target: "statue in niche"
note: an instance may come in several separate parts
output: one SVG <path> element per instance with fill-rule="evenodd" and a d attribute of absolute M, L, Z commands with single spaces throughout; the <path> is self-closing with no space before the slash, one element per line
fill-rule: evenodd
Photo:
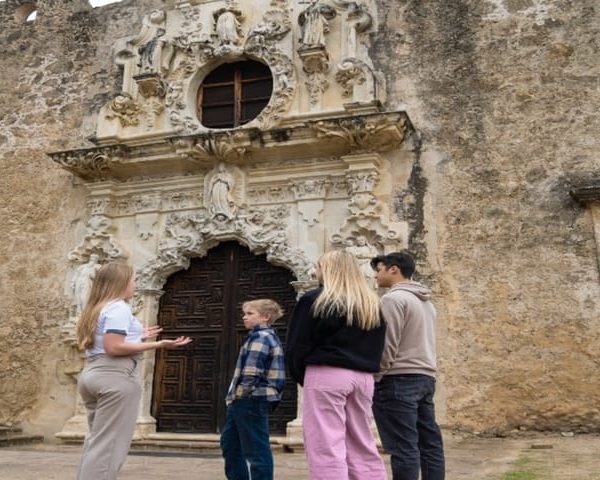
<path fill-rule="evenodd" d="M 231 7 L 220 9 L 214 12 L 215 24 L 215 31 L 220 45 L 238 45 L 240 42 L 240 38 L 242 33 L 240 20 L 243 18 L 241 11 Z"/>
<path fill-rule="evenodd" d="M 175 52 L 172 44 L 164 38 L 166 31 L 166 12 L 163 10 L 154 10 L 144 18 L 142 29 L 138 35 L 128 42 L 138 46 L 139 62 L 137 64 L 142 74 L 149 73 L 156 73 L 168 71 Z"/>
<path fill-rule="evenodd" d="M 219 163 L 217 170 L 211 179 L 209 184 L 210 200 L 210 211 L 214 216 L 224 218 L 231 218 L 235 210 L 235 205 L 231 194 L 234 184 L 234 179 L 232 174 L 228 172 L 224 163 Z"/>
<path fill-rule="evenodd" d="M 378 254 L 377 250 L 369 244 L 367 238 L 363 235 L 358 235 L 354 240 L 349 239 L 347 243 L 346 250 L 355 256 L 359 264 L 361 271 L 371 286 L 374 286 L 374 272 L 370 265 L 370 260 Z"/>
<path fill-rule="evenodd" d="M 333 19 L 336 15 L 336 11 L 330 6 L 319 3 L 319 0 L 311 0 L 310 4 L 305 10 L 301 12 L 298 20 L 299 24 L 302 28 L 301 44 L 305 47 L 325 47 L 325 34 L 329 32 L 329 20 Z"/>
<path fill-rule="evenodd" d="M 92 281 L 101 266 L 99 263 L 99 256 L 96 254 L 91 254 L 87 263 L 81 265 L 76 271 L 72 283 L 73 304 L 75 309 L 75 315 L 79 315 L 87 302 L 90 291 Z"/>

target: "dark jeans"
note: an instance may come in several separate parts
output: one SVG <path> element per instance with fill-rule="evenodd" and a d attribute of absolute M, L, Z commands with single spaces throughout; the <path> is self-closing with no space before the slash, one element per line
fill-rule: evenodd
<path fill-rule="evenodd" d="M 443 480 L 445 476 L 445 464 L 441 432 L 435 420 L 433 398 L 435 390 L 435 378 L 427 375 L 413 374 L 384 376 L 375 386 L 373 409 L 375 419 L 384 449 L 391 454 L 391 463 L 394 480 L 418 480 L 420 467 L 422 480 Z"/>
<path fill-rule="evenodd" d="M 249 463 L 252 480 L 273 480 L 273 459 L 269 441 L 269 427 L 268 423 L 271 406 L 269 401 L 253 398 L 236 399 L 227 409 L 226 422 L 221 437 L 221 445 L 223 456 L 225 460 L 225 473 L 228 480 L 250 480 L 247 462 Z"/>

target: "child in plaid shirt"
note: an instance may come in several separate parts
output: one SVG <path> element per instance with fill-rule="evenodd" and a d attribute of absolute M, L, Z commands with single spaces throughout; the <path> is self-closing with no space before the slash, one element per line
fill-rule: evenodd
<path fill-rule="evenodd" d="M 234 374 L 226 398 L 227 407 L 226 421 L 221 437 L 221 446 L 225 463 L 225 473 L 228 480 L 246 480 L 250 478 L 248 469 L 249 465 L 252 480 L 273 480 L 273 460 L 269 440 L 269 414 L 280 401 L 285 378 L 284 356 L 281 342 L 271 324 L 283 315 L 283 311 L 277 303 L 268 299 L 247 301 L 243 303 L 243 316 L 244 326 L 250 331 L 240 350 Z"/>

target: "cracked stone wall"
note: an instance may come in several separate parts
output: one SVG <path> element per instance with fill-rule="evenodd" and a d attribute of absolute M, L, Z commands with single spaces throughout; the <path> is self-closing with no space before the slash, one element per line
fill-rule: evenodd
<path fill-rule="evenodd" d="M 516 428 L 562 430 L 600 430 L 600 368 L 600 283 L 591 214 L 568 197 L 569 187 L 584 179 L 599 175 L 597 106 L 600 102 L 597 26 L 600 12 L 595 0 L 378 0 L 379 31 L 373 34 L 372 54 L 387 80 L 389 110 L 405 107 L 422 138 L 422 149 L 406 190 L 398 191 L 394 203 L 397 216 L 411 225 L 410 248 L 419 254 L 422 278 L 434 287 L 440 318 L 440 397 L 437 403 L 446 426 L 481 432 L 505 432 Z M 22 423 L 51 437 L 73 412 L 74 384 L 69 374 L 79 362 L 62 344 L 60 327 L 69 314 L 66 292 L 67 254 L 76 244 L 84 213 L 84 187 L 48 159 L 46 152 L 91 145 L 85 139 L 94 133 L 96 112 L 120 87 L 119 73 L 111 58 L 112 41 L 139 31 L 143 15 L 153 8 L 171 8 L 173 1 L 129 0 L 92 10 L 84 0 L 37 0 L 38 18 L 24 25 L 13 20 L 18 1 L 0 2 L 0 70 L 0 223 L 3 228 L 0 255 L 0 423 Z"/>

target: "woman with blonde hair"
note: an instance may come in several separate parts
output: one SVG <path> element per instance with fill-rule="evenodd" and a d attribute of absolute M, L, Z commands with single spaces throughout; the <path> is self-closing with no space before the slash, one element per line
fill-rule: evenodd
<path fill-rule="evenodd" d="M 139 369 L 142 352 L 159 348 L 175 348 L 188 344 L 192 340 L 187 337 L 180 337 L 174 340 L 144 341 L 159 334 L 162 329 L 156 326 L 145 329 L 135 317 L 126 301 L 132 298 L 135 292 L 135 276 L 132 267 L 121 263 L 110 263 L 101 267 L 94 277 L 88 301 L 82 311 L 76 327 L 78 346 L 85 351 L 86 361 L 78 381 L 78 390 L 86 407 L 89 430 L 84 443 L 77 480 L 115 480 L 120 469 L 125 461 L 134 432 L 142 390 Z"/>
<path fill-rule="evenodd" d="M 387 475 L 370 429 L 372 416 L 371 409 L 374 386 L 373 373 L 378 372 L 385 339 L 385 326 L 379 310 L 379 299 L 364 277 L 354 256 L 345 250 L 336 250 L 324 254 L 317 263 L 317 278 L 321 286 L 304 294 L 299 300 L 292 314 L 287 339 L 287 367 L 293 379 L 303 387 L 303 422 L 304 442 L 311 480 L 385 480 Z"/>

